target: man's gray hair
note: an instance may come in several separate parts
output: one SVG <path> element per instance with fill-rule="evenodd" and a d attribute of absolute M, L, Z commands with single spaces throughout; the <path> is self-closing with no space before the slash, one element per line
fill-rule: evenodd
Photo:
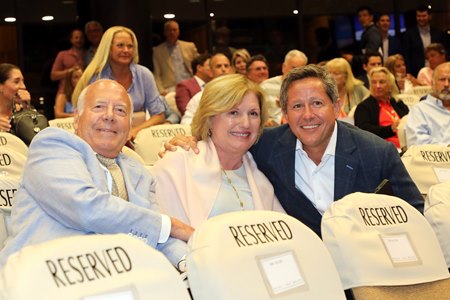
<path fill-rule="evenodd" d="M 306 65 L 308 63 L 308 59 L 306 55 L 303 52 L 296 49 L 292 49 L 294 50 L 290 50 L 285 56 L 284 61 L 286 64 L 288 60 L 294 57 L 298 57 L 302 58 L 305 62 Z"/>
<path fill-rule="evenodd" d="M 290 71 L 287 75 L 282 84 L 280 92 L 280 104 L 282 111 L 287 112 L 287 97 L 289 87 L 296 81 L 309 78 L 315 78 L 319 79 L 322 83 L 325 91 L 329 98 L 331 99 L 332 103 L 336 102 L 339 96 L 337 87 L 336 82 L 333 76 L 323 67 L 314 64 L 310 64 L 303 67 L 295 68 Z"/>

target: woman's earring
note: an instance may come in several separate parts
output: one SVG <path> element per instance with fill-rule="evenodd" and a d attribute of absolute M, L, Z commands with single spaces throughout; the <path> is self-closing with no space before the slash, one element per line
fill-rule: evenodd
<path fill-rule="evenodd" d="M 208 136 L 212 136 L 212 132 L 210 128 L 208 130 Z"/>

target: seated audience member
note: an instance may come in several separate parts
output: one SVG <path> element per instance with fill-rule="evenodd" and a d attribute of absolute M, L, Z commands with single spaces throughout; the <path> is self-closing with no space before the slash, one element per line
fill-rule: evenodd
<path fill-rule="evenodd" d="M 6 63 L 2 63 L 0 66 L 0 131 L 8 132 L 11 130 L 10 119 L 13 112 L 13 105 L 16 105 L 16 109 L 20 109 L 20 104 L 25 103 L 29 104 L 31 100 L 30 94 L 26 88 L 23 76 L 18 66 Z"/>
<path fill-rule="evenodd" d="M 441 144 L 450 145 L 450 62 L 446 62 L 436 67 L 432 80 L 432 93 L 427 95 L 426 99 L 418 103 L 411 108 L 405 128 L 405 132 L 408 146 L 424 144 Z"/>
<path fill-rule="evenodd" d="M 338 118 L 343 118 L 347 117 L 352 108 L 359 104 L 366 98 L 370 95 L 369 91 L 361 80 L 355 79 L 352 72 L 350 64 L 343 58 L 336 58 L 326 62 L 325 66 L 334 78 L 338 89 L 339 97 L 341 100 L 342 106 Z"/>
<path fill-rule="evenodd" d="M 427 61 L 429 66 L 426 66 L 420 69 L 417 79 L 424 85 L 431 86 L 432 82 L 432 75 L 435 68 L 442 63 L 446 62 L 446 56 L 445 49 L 442 44 L 436 43 L 432 43 L 425 48 L 425 57 Z"/>
<path fill-rule="evenodd" d="M 411 93 L 414 86 L 418 86 L 422 84 L 415 78 L 415 77 L 408 73 L 406 73 L 406 67 L 404 57 L 400 54 L 394 54 L 396 55 L 389 56 L 386 60 L 384 66 L 394 75 L 396 83 L 400 93 Z"/>
<path fill-rule="evenodd" d="M 125 89 L 114 80 L 99 80 L 89 86 L 81 92 L 75 115 L 75 129 L 76 135 L 58 128 L 48 127 L 35 137 L 30 147 L 28 159 L 20 187 L 15 195 L 16 202 L 11 217 L 12 235 L 1 252 L 0 265 L 4 265 L 8 256 L 25 246 L 35 244 L 62 237 L 75 235 L 124 233 L 132 235 L 149 245 L 163 252 L 174 265 L 181 260 L 187 249 L 187 245 L 178 239 L 187 240 L 194 229 L 189 226 L 160 213 L 152 191 L 153 179 L 145 168 L 135 160 L 121 153 L 122 148 L 127 140 L 130 128 L 132 113 L 132 102 Z"/>
<path fill-rule="evenodd" d="M 267 98 L 266 99 L 269 117 L 268 118 L 268 122 L 264 125 L 269 126 L 276 126 L 280 125 L 282 120 L 282 116 L 281 109 L 279 103 L 280 90 L 282 82 L 289 71 L 294 68 L 304 66 L 307 64 L 308 60 L 305 54 L 298 50 L 290 50 L 286 55 L 284 61 L 282 65 L 282 75 L 277 76 L 270 78 L 266 80 L 261 83 L 261 87 L 266 93 Z"/>
<path fill-rule="evenodd" d="M 102 78 L 115 80 L 121 84 L 131 96 L 133 102 L 134 112 L 148 111 L 150 118 L 143 123 L 132 128 L 130 132 L 130 139 L 134 139 L 138 132 L 143 129 L 151 126 L 164 123 L 166 119 L 165 115 L 169 110 L 165 101 L 160 95 L 157 89 L 153 75 L 149 69 L 139 64 L 138 42 L 133 31 L 128 28 L 120 26 L 115 26 L 108 29 L 103 35 L 101 41 L 93 59 L 84 72 L 74 91 L 72 101 L 75 106 L 81 90 L 90 83 Z M 178 122 L 177 118 L 174 122 Z"/>
<path fill-rule="evenodd" d="M 211 74 L 213 79 L 223 75 L 226 75 L 232 73 L 232 69 L 229 60 L 224 54 L 218 53 L 212 56 L 210 60 L 210 68 Z M 186 125 L 190 125 L 195 114 L 199 106 L 200 100 L 202 96 L 202 90 L 195 95 L 191 99 L 186 107 L 186 111 L 181 120 L 181 124 Z"/>
<path fill-rule="evenodd" d="M 152 173 L 156 178 L 156 193 L 158 201 L 163 212 L 175 217 L 195 228 L 208 218 L 228 212 L 246 210 L 272 210 L 283 211 L 274 193 L 273 188 L 268 180 L 258 169 L 248 150 L 257 140 L 263 129 L 267 114 L 262 90 L 254 83 L 241 74 L 234 74 L 216 78 L 208 84 L 203 93 L 200 105 L 195 115 L 191 126 L 193 135 L 199 142 L 200 155 L 196 155 L 193 151 L 179 151 L 168 153 L 153 166 Z"/>
<path fill-rule="evenodd" d="M 371 95 L 357 106 L 354 117 L 356 126 L 367 131 L 371 132 L 392 143 L 398 148 L 400 148 L 397 132 L 397 128 L 402 117 L 408 114 L 409 110 L 407 106 L 400 100 L 397 101 L 394 97 L 398 94 L 398 89 L 395 83 L 394 76 L 384 67 L 377 67 L 370 70 L 370 91 Z"/>
<path fill-rule="evenodd" d="M 72 68 L 66 75 L 64 82 L 64 89 L 63 93 L 58 93 L 56 97 L 54 109 L 55 118 L 64 118 L 73 116 L 72 95 L 75 87 L 83 73 L 82 69 L 78 68 Z"/>
<path fill-rule="evenodd" d="M 357 77 L 360 80 L 364 82 L 364 86 L 368 89 L 370 88 L 370 81 L 369 76 L 370 70 L 376 67 L 380 67 L 384 65 L 383 64 L 382 55 L 378 52 L 368 52 L 363 55 L 363 62 L 362 66 L 365 73 Z"/>
<path fill-rule="evenodd" d="M 308 65 L 290 71 L 283 82 L 280 95 L 281 108 L 287 119 L 288 124 L 265 129 L 257 143 L 249 149 L 258 167 L 268 178 L 274 187 L 275 193 L 285 211 L 309 227 L 320 236 L 320 226 L 322 215 L 332 203 L 353 192 L 361 192 L 372 193 L 385 178 L 390 181 L 394 194 L 408 202 L 419 210 L 423 212 L 423 198 L 404 166 L 397 151 L 393 145 L 368 132 L 336 119 L 340 111 L 341 105 L 334 79 L 324 68 L 314 65 Z M 176 150 L 178 145 L 185 149 L 194 148 L 195 153 L 200 152 L 191 138 L 179 135 L 164 146 L 169 150 Z"/>
<path fill-rule="evenodd" d="M 258 54 L 259 55 L 252 56 L 246 63 L 246 72 L 247 78 L 258 84 L 269 78 L 269 71 L 267 62 L 266 58 L 262 55 Z"/>
<path fill-rule="evenodd" d="M 235 73 L 240 73 L 238 74 L 246 75 L 246 63 L 250 58 L 251 57 L 248 51 L 247 50 L 242 48 L 243 49 L 238 49 L 233 53 L 231 61 L 232 66 Z"/>
<path fill-rule="evenodd" d="M 199 92 L 204 89 L 205 84 L 211 80 L 210 61 L 210 55 L 204 54 L 199 56 L 192 61 L 192 68 L 196 74 L 192 78 L 184 80 L 177 84 L 175 91 L 176 92 L 175 96 L 177 108 L 183 116 L 187 105 L 190 100 L 193 96 Z"/>

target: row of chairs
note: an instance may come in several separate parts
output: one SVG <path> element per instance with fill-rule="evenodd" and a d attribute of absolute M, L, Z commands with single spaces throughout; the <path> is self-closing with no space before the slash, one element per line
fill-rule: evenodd
<path fill-rule="evenodd" d="M 432 227 L 422 215 L 405 201 L 391 196 L 373 194 L 353 193 L 334 203 L 324 214 L 322 224 L 323 241 L 304 224 L 285 214 L 269 211 L 247 211 L 228 213 L 207 220 L 195 232 L 189 241 L 189 253 L 185 256 L 188 273 L 188 284 L 193 299 L 283 299 L 345 299 L 344 289 L 351 289 L 355 299 L 450 299 L 449 261 L 445 259 Z M 91 235 L 64 238 L 24 248 L 11 256 L 0 275 L 0 295 L 6 299 L 191 299 L 182 278 L 162 255 L 135 238 L 125 235 Z M 442 210 L 441 204 L 447 206 L 444 221 L 448 218 L 449 202 L 429 205 L 426 214 L 435 208 L 434 213 Z M 444 190 L 436 190 L 436 194 L 448 193 L 450 186 Z M 449 231 L 439 233 L 447 238 Z"/>

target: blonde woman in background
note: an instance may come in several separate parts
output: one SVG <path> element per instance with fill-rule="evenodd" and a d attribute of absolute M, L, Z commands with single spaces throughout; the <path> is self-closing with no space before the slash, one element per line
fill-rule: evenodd
<path fill-rule="evenodd" d="M 249 53 L 246 49 L 242 48 L 243 49 L 238 49 L 233 53 L 231 62 L 234 72 L 239 74 L 246 75 L 246 62 L 250 59 L 251 55 Z"/>
<path fill-rule="evenodd" d="M 81 77 L 83 72 L 81 68 L 77 67 L 69 70 L 66 75 L 64 79 L 64 89 L 62 93 L 58 93 L 56 97 L 54 109 L 55 118 L 65 118 L 74 116 L 73 110 L 72 99 L 72 95 L 75 87 Z"/>
<path fill-rule="evenodd" d="M 180 149 L 174 152 L 167 152 L 164 157 L 153 166 L 152 173 L 156 178 L 156 195 L 162 211 L 170 216 L 176 217 L 195 228 L 208 218 L 228 212 L 246 210 L 272 210 L 284 212 L 274 193 L 272 185 L 263 173 L 257 168 L 256 164 L 248 150 L 258 139 L 263 130 L 267 117 L 265 100 L 261 88 L 241 74 L 232 74 L 218 77 L 207 84 L 203 93 L 198 110 L 195 114 L 191 126 L 193 135 L 198 141 L 199 154 L 195 154 L 193 150 L 185 151 Z"/>
<path fill-rule="evenodd" d="M 355 78 L 352 72 L 351 67 L 347 60 L 343 58 L 336 58 L 326 62 L 325 66 L 332 75 L 336 81 L 338 89 L 339 97 L 341 99 L 342 105 L 340 113 L 338 118 L 343 118 L 347 117 L 352 108 L 359 104 L 366 98 L 370 95 L 369 90 L 365 87 L 363 82 Z"/>
<path fill-rule="evenodd" d="M 413 87 L 421 84 L 415 77 L 410 74 L 406 73 L 406 67 L 404 57 L 400 54 L 396 54 L 388 57 L 385 62 L 384 65 L 395 77 L 396 84 L 401 94 L 402 93 L 408 93 L 412 92 Z"/>

